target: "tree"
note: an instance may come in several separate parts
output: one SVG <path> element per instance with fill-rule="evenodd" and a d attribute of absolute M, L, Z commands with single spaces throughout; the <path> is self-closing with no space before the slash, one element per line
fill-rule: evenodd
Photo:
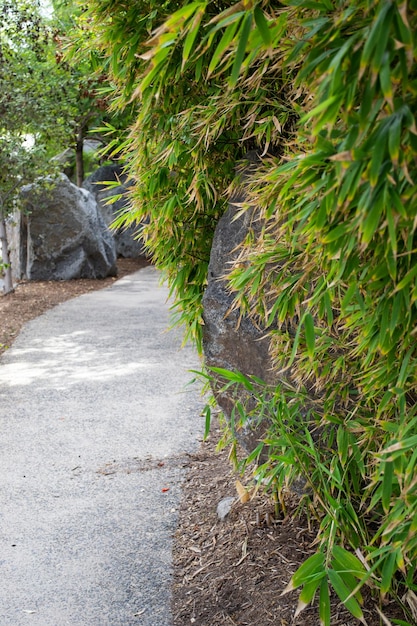
<path fill-rule="evenodd" d="M 126 222 L 150 216 L 151 225 L 145 232 L 150 252 L 169 278 L 180 312 L 198 341 L 201 331 L 201 296 L 204 289 L 212 232 L 225 206 L 224 194 L 231 183 L 239 182 L 233 166 L 248 148 L 258 148 L 262 163 L 247 184 L 248 205 L 256 206 L 260 228 L 248 237 L 228 278 L 236 307 L 272 328 L 271 341 L 277 369 L 292 367 L 291 386 L 265 390 L 257 381 L 247 381 L 258 400 L 257 415 L 268 415 L 270 462 L 262 466 L 262 476 L 278 487 L 301 472 L 308 479 L 321 520 L 318 551 L 293 578 L 292 587 L 303 586 L 299 610 L 320 593 L 320 622 L 329 625 L 329 585 L 357 618 L 363 621 L 360 586 L 370 581 L 383 598 L 388 592 L 398 598 L 405 590 L 415 590 L 417 497 L 416 412 L 417 384 L 417 255 L 416 248 L 417 208 L 416 39 L 417 15 L 412 4 L 363 0 L 333 3 L 324 0 L 281 3 L 271 1 L 134 3 L 128 6 L 122 0 L 90 0 L 90 14 L 102 45 L 109 52 L 119 106 L 135 98 L 140 104 L 126 152 L 130 160 L 129 174 L 138 182 L 133 194 L 133 210 L 123 218 Z M 309 388 L 317 389 L 317 398 L 300 430 L 299 415 Z M 308 433 L 320 428 L 320 446 Z M 364 563 L 351 553 L 358 550 Z"/>
<path fill-rule="evenodd" d="M 110 88 L 105 58 L 94 45 L 90 45 L 91 35 L 86 22 L 85 24 L 82 8 L 73 0 L 54 0 L 51 24 L 54 34 L 55 58 L 66 86 L 67 104 L 70 110 L 69 139 L 75 153 L 76 184 L 81 187 L 85 177 L 84 162 L 84 142 L 87 137 L 95 137 L 103 142 L 102 155 L 109 155 L 111 151 L 106 151 L 107 133 L 111 133 L 116 144 L 131 121 L 133 106 L 125 107 L 123 111 L 110 111 L 109 95 Z"/>
<path fill-rule="evenodd" d="M 16 208 L 19 187 L 44 173 L 49 154 L 58 146 L 63 135 L 64 117 L 61 106 L 62 96 L 59 77 L 54 72 L 54 65 L 48 61 L 49 31 L 41 17 L 37 3 L 20 1 L 11 3 L 6 0 L 1 0 L 0 5 L 2 20 L 0 27 L 0 203 L 0 214 L 2 250 L 3 259 L 2 268 L 5 274 L 5 294 L 13 290 L 6 231 L 6 218 Z"/>

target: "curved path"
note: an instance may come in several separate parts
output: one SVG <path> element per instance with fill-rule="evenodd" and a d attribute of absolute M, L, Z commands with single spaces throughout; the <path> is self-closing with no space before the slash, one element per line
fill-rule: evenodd
<path fill-rule="evenodd" d="M 188 370 L 199 366 L 199 360 L 191 348 L 180 349 L 181 339 L 179 332 L 165 332 L 169 324 L 167 289 L 158 286 L 159 274 L 150 266 L 115 283 L 112 287 L 78 297 L 55 308 L 26 325 L 12 348 L 0 359 L 0 626 L 131 626 L 171 626 L 170 599 L 171 548 L 187 454 L 195 450 L 202 433 L 200 389 L 187 385 L 192 376 Z"/>

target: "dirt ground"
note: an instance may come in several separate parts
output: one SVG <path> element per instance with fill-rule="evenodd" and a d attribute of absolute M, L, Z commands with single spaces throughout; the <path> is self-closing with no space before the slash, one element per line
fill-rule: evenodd
<path fill-rule="evenodd" d="M 184 487 L 178 525 L 174 540 L 174 569 L 172 606 L 175 626 L 302 626 L 319 626 L 317 607 L 306 609 L 294 619 L 298 595 L 297 591 L 281 595 L 296 569 L 314 549 L 315 534 L 305 518 L 293 517 L 289 514 L 294 503 L 289 500 L 287 511 L 276 514 L 272 502 L 259 494 L 243 505 L 237 496 L 235 484 L 237 477 L 233 472 L 228 457 L 228 451 L 217 452 L 216 448 L 220 433 L 216 422 L 208 440 L 202 443 L 199 452 L 191 457 Z M 11 345 L 25 323 L 61 302 L 90 291 L 109 286 L 116 278 L 101 280 L 77 280 L 62 282 L 51 281 L 19 283 L 14 293 L 0 297 L 0 356 Z M 371 595 L 365 593 L 364 615 L 368 626 L 394 625 L 393 619 L 405 619 L 396 606 L 389 604 L 383 607 L 385 618 L 381 618 L 378 607 Z M 331 626 L 355 626 L 360 623 L 347 613 L 334 598 Z M 119 259 L 117 279 L 147 265 L 145 260 Z M 224 521 L 220 520 L 216 511 L 218 503 L 225 497 L 235 498 L 231 511 Z M 249 481 L 247 476 L 240 481 Z"/>

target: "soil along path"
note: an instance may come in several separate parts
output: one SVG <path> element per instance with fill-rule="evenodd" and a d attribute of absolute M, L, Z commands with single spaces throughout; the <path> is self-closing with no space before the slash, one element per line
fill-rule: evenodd
<path fill-rule="evenodd" d="M 159 274 L 151 266 L 118 281 L 111 287 L 70 300 L 28 323 L 10 350 L 0 360 L 0 528 L 1 546 L 0 569 L 0 625 L 63 626 L 170 626 L 171 548 L 187 455 L 197 449 L 203 426 L 200 414 L 203 402 L 196 386 L 186 386 L 191 377 L 188 369 L 198 367 L 198 358 L 191 348 L 180 349 L 181 333 L 165 332 L 169 323 L 167 290 L 158 286 Z"/>

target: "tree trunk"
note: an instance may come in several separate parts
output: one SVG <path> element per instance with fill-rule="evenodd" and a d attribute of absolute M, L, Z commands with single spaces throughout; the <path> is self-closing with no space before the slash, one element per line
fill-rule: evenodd
<path fill-rule="evenodd" d="M 6 223 L 4 218 L 1 214 L 0 219 L 0 238 L 2 258 L 2 272 L 4 276 L 4 284 L 3 291 L 4 295 L 5 295 L 14 291 L 13 285 L 11 264 L 9 255 L 7 235 L 6 228 Z"/>
<path fill-rule="evenodd" d="M 84 139 L 83 136 L 83 127 L 79 126 L 77 130 L 76 141 L 76 183 L 78 187 L 82 187 L 84 179 L 84 169 L 83 146 Z"/>

